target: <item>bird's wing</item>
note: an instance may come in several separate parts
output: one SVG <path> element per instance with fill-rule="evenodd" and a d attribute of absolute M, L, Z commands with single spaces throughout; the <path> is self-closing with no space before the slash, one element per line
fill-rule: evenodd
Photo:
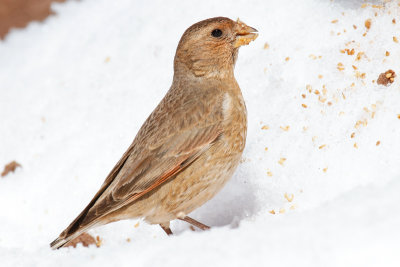
<path fill-rule="evenodd" d="M 202 128 L 194 127 L 170 137 L 161 145 L 146 151 L 140 160 L 135 161 L 133 164 L 122 169 L 117 177 L 99 200 L 93 207 L 88 214 L 95 217 L 102 216 L 118 209 L 128 204 L 162 184 L 188 166 L 194 161 L 203 153 L 209 149 L 222 133 L 222 129 L 220 123 L 216 123 Z"/>
<path fill-rule="evenodd" d="M 174 103 L 166 96 L 141 129 L 130 147 L 110 173 L 100 189 L 90 203 L 60 236 L 69 236 L 96 223 L 101 218 L 131 203 L 145 194 L 150 192 L 173 177 L 196 160 L 199 156 L 210 148 L 222 133 L 222 125 L 223 121 L 222 108 L 218 103 L 222 103 L 222 95 L 214 91 L 211 95 L 204 97 L 204 91 L 201 97 L 191 96 L 188 100 L 184 97 L 175 99 L 178 103 Z M 171 120 L 175 120 L 176 127 L 171 127 Z M 180 107 L 174 111 L 167 106 Z M 153 126 L 146 129 L 145 124 Z"/>

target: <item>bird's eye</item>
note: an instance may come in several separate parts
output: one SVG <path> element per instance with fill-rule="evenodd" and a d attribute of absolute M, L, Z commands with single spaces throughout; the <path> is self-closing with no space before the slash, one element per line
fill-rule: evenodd
<path fill-rule="evenodd" d="M 222 31 L 219 29 L 214 29 L 211 34 L 213 37 L 220 37 L 222 35 Z"/>

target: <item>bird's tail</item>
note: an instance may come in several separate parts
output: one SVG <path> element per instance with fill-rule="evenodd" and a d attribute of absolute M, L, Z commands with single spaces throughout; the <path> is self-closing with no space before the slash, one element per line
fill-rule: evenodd
<path fill-rule="evenodd" d="M 93 201 L 92 199 L 92 201 L 65 230 L 61 233 L 57 239 L 50 243 L 50 247 L 53 249 L 58 249 L 69 243 L 72 240 L 96 225 L 101 224 L 95 220 L 91 220 L 87 221 L 85 220 Z"/>
<path fill-rule="evenodd" d="M 67 239 L 60 237 L 59 237 L 56 239 L 52 242 L 51 241 L 50 247 L 55 250 L 56 249 L 58 249 L 62 247 L 68 243 L 71 239 Z"/>
<path fill-rule="evenodd" d="M 80 229 L 71 234 L 67 234 L 67 232 L 68 228 L 60 234 L 60 236 L 50 243 L 50 246 L 53 250 L 58 249 L 64 246 L 77 237 L 88 230 L 91 227 L 86 227 L 82 229 Z"/>

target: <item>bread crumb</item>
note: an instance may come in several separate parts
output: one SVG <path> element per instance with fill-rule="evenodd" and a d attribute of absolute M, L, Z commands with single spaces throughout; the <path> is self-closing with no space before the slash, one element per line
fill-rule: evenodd
<path fill-rule="evenodd" d="M 361 58 L 364 54 L 364 52 L 359 52 L 356 57 L 356 61 L 357 61 L 361 60 Z"/>
<path fill-rule="evenodd" d="M 376 146 L 379 146 L 381 142 L 379 140 L 376 142 Z"/>
<path fill-rule="evenodd" d="M 272 214 L 276 214 L 274 210 L 270 210 L 269 213 Z"/>
<path fill-rule="evenodd" d="M 290 57 L 286 57 L 285 60 L 285 61 L 289 61 L 290 59 Z"/>
<path fill-rule="evenodd" d="M 371 19 L 367 19 L 364 24 L 367 29 L 369 30 L 371 26 Z"/>
<path fill-rule="evenodd" d="M 65 245 L 65 247 L 69 247 L 71 246 L 75 248 L 76 248 L 77 244 L 81 242 L 84 247 L 88 247 L 89 245 L 96 244 L 96 245 L 98 248 L 97 243 L 94 237 L 87 233 L 82 233 L 82 234 L 72 240 Z"/>
<path fill-rule="evenodd" d="M 351 138 L 354 138 L 355 137 L 355 133 L 354 131 L 351 135 Z"/>
<path fill-rule="evenodd" d="M 385 53 L 386 56 L 389 56 L 390 54 L 389 50 L 388 52 L 387 50 Z"/>
<path fill-rule="evenodd" d="M 307 108 L 307 105 L 306 104 L 302 104 L 303 109 L 304 108 Z"/>
<path fill-rule="evenodd" d="M 286 161 L 286 158 L 280 158 L 280 161 L 279 159 L 278 163 L 283 166 L 285 161 Z"/>
<path fill-rule="evenodd" d="M 96 247 L 100 247 L 102 244 L 102 239 L 98 236 L 96 236 Z"/>
<path fill-rule="evenodd" d="M 327 167 L 325 168 L 323 168 L 323 172 L 326 173 L 328 169 Z"/>
<path fill-rule="evenodd" d="M 354 143 L 353 147 L 355 148 L 359 148 L 358 147 L 357 143 Z"/>
<path fill-rule="evenodd" d="M 265 43 L 264 45 L 264 49 L 269 49 L 269 47 L 270 47 L 268 43 Z"/>
<path fill-rule="evenodd" d="M 270 177 L 274 176 L 273 175 L 273 173 L 271 171 L 267 171 L 267 175 Z"/>
<path fill-rule="evenodd" d="M 5 165 L 3 172 L 1 174 L 2 177 L 6 176 L 7 174 L 11 172 L 15 172 L 15 171 L 17 167 L 23 167 L 20 164 L 15 161 L 13 161 Z"/>
<path fill-rule="evenodd" d="M 396 44 L 397 43 L 399 42 L 396 36 L 393 36 L 393 40 Z"/>
<path fill-rule="evenodd" d="M 334 24 L 338 22 L 338 19 L 335 19 L 330 22 Z"/>
<path fill-rule="evenodd" d="M 289 202 L 292 202 L 294 198 L 294 194 L 287 195 L 289 194 L 285 193 L 284 195 L 285 199 Z"/>
<path fill-rule="evenodd" d="M 280 215 L 281 214 L 285 213 L 285 209 L 283 208 L 282 207 L 279 211 Z"/>
<path fill-rule="evenodd" d="M 134 226 L 134 228 L 138 228 L 140 224 L 138 221 Z"/>
<path fill-rule="evenodd" d="M 324 145 L 320 145 L 319 148 L 320 149 L 324 149 L 322 148 L 326 147 L 326 144 L 322 144 Z"/>
<path fill-rule="evenodd" d="M 280 128 L 284 131 L 289 131 L 290 127 L 289 125 L 285 126 L 280 126 Z"/>
<path fill-rule="evenodd" d="M 264 130 L 268 130 L 269 128 L 269 126 L 268 125 L 264 125 L 264 127 L 263 125 L 261 129 Z"/>
<path fill-rule="evenodd" d="M 394 79 L 396 76 L 395 72 L 392 70 L 390 69 L 385 72 L 386 73 L 381 73 L 378 78 L 377 83 L 377 84 L 387 86 L 394 82 Z"/>

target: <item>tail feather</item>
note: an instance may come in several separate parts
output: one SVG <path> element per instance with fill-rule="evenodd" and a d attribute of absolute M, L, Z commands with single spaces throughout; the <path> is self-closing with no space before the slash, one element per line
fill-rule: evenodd
<path fill-rule="evenodd" d="M 54 240 L 54 241 L 50 243 L 50 247 L 55 250 L 61 248 L 66 245 L 71 241 L 75 239 L 75 238 L 79 236 L 83 233 L 87 231 L 91 228 L 96 226 L 97 225 L 92 223 L 84 227 L 79 229 L 72 233 L 68 233 L 69 227 L 61 233 L 59 237 Z"/>
<path fill-rule="evenodd" d="M 52 242 L 51 242 L 50 246 L 53 250 L 58 249 L 62 247 L 70 241 L 68 240 L 64 239 L 60 237 L 59 237 L 56 239 Z"/>

